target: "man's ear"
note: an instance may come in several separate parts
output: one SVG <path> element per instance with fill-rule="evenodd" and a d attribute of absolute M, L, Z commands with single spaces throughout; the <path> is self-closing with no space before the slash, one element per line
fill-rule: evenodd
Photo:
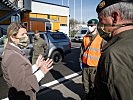
<path fill-rule="evenodd" d="M 117 24 L 119 20 L 119 13 L 118 12 L 114 12 L 113 11 L 112 16 L 113 22 L 112 20 L 113 24 L 113 25 L 117 25 Z"/>

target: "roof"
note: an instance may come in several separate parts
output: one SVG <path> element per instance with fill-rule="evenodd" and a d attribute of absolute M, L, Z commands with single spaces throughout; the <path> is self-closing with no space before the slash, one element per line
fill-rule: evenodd
<path fill-rule="evenodd" d="M 53 5 L 58 6 L 69 8 L 68 6 L 67 6 L 56 4 L 45 2 L 43 1 L 33 0 L 31 1 L 42 3 Z"/>
<path fill-rule="evenodd" d="M 35 20 L 47 22 L 51 22 L 47 19 L 37 18 L 30 18 L 30 20 L 35 21 Z"/>

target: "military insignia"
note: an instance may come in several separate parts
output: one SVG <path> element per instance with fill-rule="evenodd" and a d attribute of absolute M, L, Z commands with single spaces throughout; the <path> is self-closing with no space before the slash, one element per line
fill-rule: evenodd
<path fill-rule="evenodd" d="M 103 1 L 99 4 L 99 8 L 103 8 L 105 5 L 105 1 Z"/>

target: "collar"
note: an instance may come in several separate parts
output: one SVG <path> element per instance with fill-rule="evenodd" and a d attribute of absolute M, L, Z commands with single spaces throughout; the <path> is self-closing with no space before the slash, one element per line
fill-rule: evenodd
<path fill-rule="evenodd" d="M 112 37 L 112 39 L 105 44 L 102 50 L 102 52 L 112 45 L 117 41 L 123 38 L 132 37 L 133 37 L 133 29 L 129 30 L 127 30 L 120 33 Z"/>
<path fill-rule="evenodd" d="M 133 29 L 129 29 L 131 30 L 126 30 L 114 36 L 118 36 L 120 38 L 124 38 L 129 37 L 133 35 Z"/>
<path fill-rule="evenodd" d="M 18 46 L 13 43 L 9 42 L 10 45 L 14 46 L 14 47 L 19 49 L 20 50 L 21 50 Z"/>
<path fill-rule="evenodd" d="M 23 51 L 21 50 L 23 49 L 21 49 L 13 43 L 9 42 L 8 42 L 5 49 L 12 50 L 13 50 L 19 53 L 24 56 L 25 56 L 25 52 Z"/>

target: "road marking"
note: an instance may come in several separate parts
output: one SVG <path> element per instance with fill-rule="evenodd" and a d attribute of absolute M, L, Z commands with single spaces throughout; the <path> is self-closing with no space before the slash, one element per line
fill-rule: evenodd
<path fill-rule="evenodd" d="M 71 74 L 71 75 L 66 76 L 57 80 L 44 84 L 40 86 L 40 90 L 45 88 L 48 87 L 52 86 L 59 83 L 71 78 L 72 78 L 81 74 L 81 70 L 80 72 Z"/>
<path fill-rule="evenodd" d="M 81 74 L 82 72 L 81 70 L 80 72 L 74 73 L 59 79 L 48 83 L 44 84 L 40 86 L 40 90 L 41 90 L 54 85 L 56 84 L 60 84 L 59 83 L 71 78 L 75 77 Z M 3 98 L 5 99 L 0 99 L 3 100 L 10 100 L 7 98 Z"/>
<path fill-rule="evenodd" d="M 79 47 L 73 47 L 76 48 L 81 48 Z"/>
<path fill-rule="evenodd" d="M 10 100 L 7 98 L 3 98 L 5 99 L 1 99 L 4 100 Z"/>
<path fill-rule="evenodd" d="M 73 47 L 70 49 L 81 48 L 79 47 Z"/>

